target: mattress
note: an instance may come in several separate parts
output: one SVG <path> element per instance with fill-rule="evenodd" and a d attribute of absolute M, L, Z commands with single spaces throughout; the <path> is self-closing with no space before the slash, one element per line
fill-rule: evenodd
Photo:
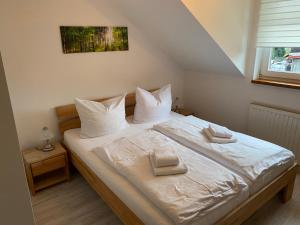
<path fill-rule="evenodd" d="M 237 143 L 221 144 L 211 143 L 203 132 L 203 128 L 208 127 L 209 122 L 200 119 L 193 116 L 189 116 L 184 118 L 178 118 L 170 120 L 166 122 L 155 125 L 154 129 L 161 132 L 193 150 L 210 158 L 241 175 L 249 185 L 250 193 L 254 194 L 287 169 L 293 165 L 295 159 L 292 152 L 284 148 L 266 141 L 261 140 L 238 132 L 233 132 L 234 138 L 237 139 Z"/>
<path fill-rule="evenodd" d="M 80 139 L 80 129 L 74 129 L 66 131 L 64 135 L 64 141 L 68 148 L 72 149 L 89 168 L 114 192 L 146 225 L 171 225 L 175 223 L 163 212 L 157 207 L 141 192 L 127 180 L 105 162 L 98 158 L 92 150 L 96 147 L 98 147 L 106 145 L 121 137 L 127 137 L 138 134 L 144 130 L 153 127 L 154 123 L 137 124 L 133 124 L 129 118 L 129 127 L 117 133 L 96 138 L 88 139 Z M 210 224 L 210 221 L 215 221 L 217 217 L 220 219 L 228 212 L 228 208 L 233 208 L 241 202 L 245 201 L 248 195 L 245 191 L 242 192 L 235 198 L 212 210 L 202 221 L 207 224 Z M 170 117 L 174 119 L 178 118 L 182 118 L 184 117 L 173 112 Z M 196 221 L 193 225 L 199 224 Z"/>

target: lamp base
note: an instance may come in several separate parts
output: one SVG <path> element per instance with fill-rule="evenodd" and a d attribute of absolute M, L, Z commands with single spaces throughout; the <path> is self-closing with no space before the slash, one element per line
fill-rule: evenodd
<path fill-rule="evenodd" d="M 49 143 L 50 144 L 47 144 L 42 147 L 42 151 L 46 152 L 51 151 L 55 149 L 55 146 L 54 145 Z"/>
<path fill-rule="evenodd" d="M 44 152 L 48 152 L 54 150 L 55 149 L 55 145 L 48 143 L 49 144 L 45 144 L 44 146 L 37 147 L 37 149 Z"/>

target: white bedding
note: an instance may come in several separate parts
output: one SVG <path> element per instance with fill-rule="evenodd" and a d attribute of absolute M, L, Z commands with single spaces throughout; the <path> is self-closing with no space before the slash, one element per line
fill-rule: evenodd
<path fill-rule="evenodd" d="M 64 135 L 64 143 L 82 159 L 86 164 L 124 203 L 147 225 L 171 225 L 175 223 L 163 212 L 151 202 L 136 188 L 127 180 L 119 174 L 112 168 L 96 156 L 92 151 L 96 147 L 105 145 L 121 137 L 126 137 L 137 134 L 144 130 L 152 127 L 154 123 L 140 124 L 132 124 L 129 120 L 129 127 L 119 133 L 91 139 L 80 139 L 80 129 L 67 130 Z M 244 192 L 241 192 L 242 194 L 213 210 L 209 214 L 202 218 L 204 224 L 209 224 L 209 221 L 215 220 L 220 218 L 226 214 L 228 208 L 232 208 L 240 202 L 244 200 L 245 196 L 243 196 Z M 183 116 L 173 113 L 172 113 L 170 118 L 183 118 Z M 194 225 L 198 224 L 196 221 Z"/>
<path fill-rule="evenodd" d="M 210 225 L 215 223 L 220 218 L 215 218 L 209 221 L 202 219 L 213 210 L 240 195 L 244 196 L 245 201 L 249 196 L 248 187 L 244 180 L 236 174 L 217 163 L 189 149 L 156 131 L 150 129 L 144 131 L 137 135 L 119 139 L 105 146 L 97 148 L 94 151 L 102 160 L 106 162 L 131 182 L 136 187 L 152 202 L 172 219 L 175 224 L 186 225 L 195 222 L 199 225 Z M 149 158 L 149 154 L 159 147 L 164 147 L 176 149 L 177 154 L 189 169 L 185 174 L 157 177 L 153 175 Z M 227 213 L 231 211 L 233 208 L 227 208 Z M 236 204 L 240 204 L 242 202 L 236 202 Z M 232 205 L 232 207 L 236 207 L 237 205 Z"/>
<path fill-rule="evenodd" d="M 241 133 L 233 132 L 233 136 L 237 139 L 237 143 L 221 144 L 211 143 L 202 132 L 203 128 L 208 128 L 209 122 L 199 119 L 193 116 L 188 116 L 188 117 L 170 120 L 166 122 L 155 125 L 154 129 L 161 132 L 188 147 L 216 161 L 239 174 L 246 180 L 250 187 L 251 194 L 256 192 L 289 167 L 293 165 L 294 161 L 294 156 L 292 152 L 279 146 Z"/>

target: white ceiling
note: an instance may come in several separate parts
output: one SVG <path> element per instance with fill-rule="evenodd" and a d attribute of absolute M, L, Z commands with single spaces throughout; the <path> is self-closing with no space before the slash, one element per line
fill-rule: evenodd
<path fill-rule="evenodd" d="M 114 0 L 113 2 L 129 19 L 153 40 L 168 54 L 185 70 L 229 74 L 241 74 L 229 58 L 195 18 L 181 2 L 180 0 Z"/>

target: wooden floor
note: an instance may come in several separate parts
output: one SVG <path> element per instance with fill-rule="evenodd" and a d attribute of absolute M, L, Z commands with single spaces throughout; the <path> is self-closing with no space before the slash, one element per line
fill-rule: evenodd
<path fill-rule="evenodd" d="M 118 219 L 98 196 L 89 186 L 79 174 L 75 174 L 70 182 L 60 184 L 37 193 L 32 199 L 33 208 L 36 220 L 36 225 L 120 225 L 122 224 Z M 260 210 L 245 223 L 243 225 L 300 225 L 300 174 L 298 174 L 293 198 L 288 204 L 282 204 L 278 198 L 274 198 L 264 207 Z"/>

